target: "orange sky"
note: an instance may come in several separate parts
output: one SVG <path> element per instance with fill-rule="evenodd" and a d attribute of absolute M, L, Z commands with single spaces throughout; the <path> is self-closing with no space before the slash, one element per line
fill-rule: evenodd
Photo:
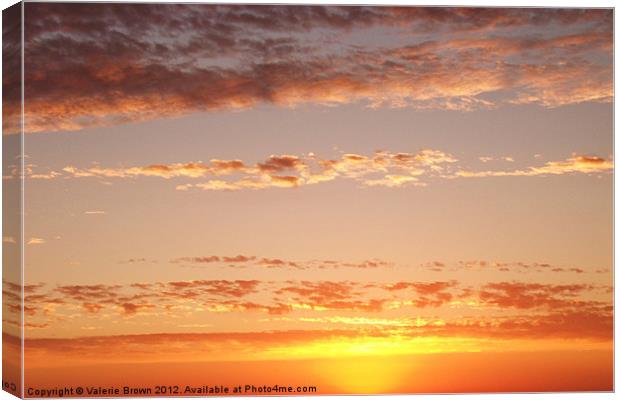
<path fill-rule="evenodd" d="M 25 387 L 51 387 L 58 384 L 153 384 L 160 380 L 197 385 L 206 373 L 214 382 L 233 385 L 242 378 L 249 382 L 317 385 L 322 393 L 611 390 L 613 313 L 612 256 L 612 10 L 253 6 L 27 3 L 25 10 L 24 268 Z M 5 353 L 19 350 L 21 296 L 18 269 L 19 236 L 16 219 L 5 218 L 3 304 Z M 8 74 L 3 124 L 4 156 L 5 212 L 14 208 L 21 170 L 17 155 L 18 78 Z"/>

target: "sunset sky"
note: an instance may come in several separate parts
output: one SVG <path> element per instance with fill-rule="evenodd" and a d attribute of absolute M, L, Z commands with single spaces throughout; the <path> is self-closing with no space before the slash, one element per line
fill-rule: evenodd
<path fill-rule="evenodd" d="M 612 188 L 613 156 L 612 9 L 447 8 L 25 3 L 25 387 L 87 382 L 122 383 L 128 371 L 142 371 L 141 379 L 158 376 L 184 384 L 182 376 L 200 382 L 199 370 L 230 384 L 241 377 L 261 383 L 315 384 L 321 393 L 362 393 L 545 390 L 612 390 L 613 319 Z M 19 344 L 19 284 L 4 272 L 4 345 Z M 4 146 L 19 141 L 19 93 L 5 77 Z M 542 356 L 548 363 L 542 377 L 529 372 Z M 5 186 L 16 181 L 17 166 L 4 171 Z M 4 229 L 4 248 L 19 245 Z M 506 380 L 497 378 L 517 368 L 522 371 Z M 451 379 L 436 380 L 446 370 Z"/>

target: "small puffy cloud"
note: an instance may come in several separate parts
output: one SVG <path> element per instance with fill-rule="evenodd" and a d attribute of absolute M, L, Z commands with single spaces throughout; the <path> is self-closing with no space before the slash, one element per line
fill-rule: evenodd
<path fill-rule="evenodd" d="M 530 169 L 537 174 L 562 174 L 575 172 L 582 173 L 594 173 L 607 172 L 613 170 L 613 162 L 596 156 L 572 155 L 574 156 L 564 161 L 552 162 L 546 163 L 543 167 Z"/>

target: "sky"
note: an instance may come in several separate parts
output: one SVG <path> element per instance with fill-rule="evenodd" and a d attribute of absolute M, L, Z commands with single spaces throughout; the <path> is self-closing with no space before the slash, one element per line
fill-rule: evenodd
<path fill-rule="evenodd" d="M 491 391 L 612 390 L 613 305 L 612 202 L 613 154 L 612 11 L 607 9 L 364 7 L 25 3 L 24 184 L 25 387 L 101 381 L 111 385 L 126 381 L 127 371 L 140 371 L 142 376 L 201 382 L 188 371 L 201 370 L 230 385 L 242 376 L 255 383 L 316 383 L 320 393 L 385 393 Z M 20 282 L 4 273 L 5 346 L 19 347 Z M 19 77 L 7 76 L 3 124 L 5 149 L 19 144 Z M 5 156 L 4 185 L 18 184 L 19 167 Z M 19 247 L 19 237 L 5 228 L 4 248 Z M 528 373 L 541 357 L 550 360 L 543 375 Z M 498 379 L 516 368 L 526 370 L 521 375 Z M 484 371 L 472 381 L 470 368 Z"/>

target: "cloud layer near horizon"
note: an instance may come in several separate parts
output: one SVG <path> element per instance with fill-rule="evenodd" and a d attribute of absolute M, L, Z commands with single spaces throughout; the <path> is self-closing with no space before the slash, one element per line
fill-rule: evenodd
<path fill-rule="evenodd" d="M 180 351 L 179 356 L 216 359 L 238 359 L 267 358 L 285 355 L 287 359 L 315 355 L 315 350 L 331 348 L 356 352 L 356 343 L 378 347 L 385 354 L 423 353 L 441 348 L 445 351 L 500 345 L 504 341 L 535 340 L 529 343 L 561 345 L 575 340 L 592 345 L 610 343 L 613 331 L 612 287 L 606 285 L 583 283 L 537 283 L 513 280 L 481 281 L 474 286 L 455 280 L 404 280 L 381 283 L 377 282 L 288 280 L 284 281 L 249 280 L 207 280 L 145 282 L 122 285 L 97 284 L 49 285 L 35 284 L 24 287 L 28 336 L 27 349 L 30 358 L 57 356 L 71 363 L 83 363 L 83 354 L 97 355 L 98 362 L 117 362 L 122 358 L 116 350 L 120 346 L 149 361 L 166 354 L 161 350 L 169 345 Z M 20 286 L 4 281 L 3 294 L 7 302 L 5 323 L 10 323 L 19 312 Z M 250 326 L 231 331 L 213 328 L 213 322 L 223 315 L 254 322 Z M 88 324 L 110 324 L 123 327 L 138 326 L 143 333 L 104 334 L 105 329 Z M 71 337 L 49 337 L 44 334 L 58 324 L 74 326 Z M 207 353 L 195 354 L 196 345 Z M 191 324 L 199 314 L 201 324 Z M 10 344 L 14 337 L 4 336 Z"/>
<path fill-rule="evenodd" d="M 248 108 L 262 103 L 288 107 L 311 103 L 325 105 L 356 103 L 369 107 L 410 107 L 421 109 L 469 110 L 511 104 L 539 104 L 548 108 L 583 102 L 608 102 L 612 100 L 612 9 L 550 9 L 381 7 L 282 6 L 94 4 L 29 3 L 25 31 L 26 84 L 26 132 L 65 131 L 176 116 L 203 111 Z M 6 109 L 19 107 L 19 92 L 8 90 Z M 4 123 L 5 133 L 16 132 L 16 122 L 9 118 Z"/>
<path fill-rule="evenodd" d="M 309 280 L 304 278 L 279 281 L 263 279 L 205 279 L 137 282 L 129 284 L 65 284 L 59 285 L 33 284 L 24 286 L 26 314 L 29 329 L 46 331 L 60 324 L 69 324 L 80 331 L 87 324 L 115 321 L 118 326 L 131 325 L 134 318 L 138 318 L 145 330 L 152 324 L 159 329 L 166 327 L 165 320 L 173 322 L 182 317 L 188 319 L 199 317 L 199 321 L 214 321 L 217 315 L 233 314 L 246 318 L 259 314 L 295 321 L 332 327 L 371 326 L 387 324 L 396 327 L 404 324 L 420 327 L 420 322 L 404 321 L 402 317 L 426 311 L 427 325 L 436 327 L 482 320 L 518 321 L 524 318 L 555 318 L 562 314 L 583 316 L 587 336 L 608 334 L 588 325 L 588 318 L 604 321 L 612 316 L 611 286 L 594 283 L 593 275 L 577 268 L 560 267 L 544 263 L 463 261 L 453 264 L 435 261 L 417 266 L 396 266 L 386 261 L 345 262 L 336 260 L 315 260 L 304 262 L 244 255 L 228 256 L 211 256 L 181 257 L 169 261 L 171 269 L 188 265 L 203 265 L 209 269 L 234 267 L 267 269 L 292 268 L 301 270 L 342 269 L 376 269 L 400 277 L 395 281 Z M 5 280 L 3 287 L 6 315 L 5 322 L 10 323 L 20 312 L 21 287 Z M 525 272 L 547 277 L 547 283 L 535 283 L 522 277 Z M 475 276 L 475 284 L 457 279 L 456 269 Z M 549 273 L 563 273 L 562 283 L 551 283 Z M 433 271 L 435 278 L 415 279 L 405 277 L 426 275 L 425 271 Z M 260 270 L 251 269 L 243 276 L 251 276 Z M 565 280 L 570 277 L 581 277 L 579 281 Z M 507 272 L 502 276 L 496 276 L 496 271 Z"/>

